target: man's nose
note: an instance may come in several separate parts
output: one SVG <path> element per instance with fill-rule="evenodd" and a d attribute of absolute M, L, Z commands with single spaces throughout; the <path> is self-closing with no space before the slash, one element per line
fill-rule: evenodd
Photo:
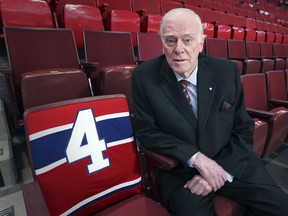
<path fill-rule="evenodd" d="M 175 45 L 174 51 L 178 53 L 185 51 L 184 50 L 185 45 L 184 44 L 182 40 L 177 40 L 176 47 Z"/>

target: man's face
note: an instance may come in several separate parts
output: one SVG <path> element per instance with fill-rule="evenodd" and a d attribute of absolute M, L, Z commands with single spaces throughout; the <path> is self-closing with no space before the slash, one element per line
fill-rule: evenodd
<path fill-rule="evenodd" d="M 172 68 L 175 73 L 177 73 L 183 77 L 188 77 L 196 66 L 198 55 L 202 51 L 203 47 L 203 40 L 199 36 L 199 29 L 196 21 L 192 20 L 188 20 L 184 17 L 179 17 L 175 20 L 167 20 L 163 27 L 163 49 L 167 59 L 168 64 Z"/>

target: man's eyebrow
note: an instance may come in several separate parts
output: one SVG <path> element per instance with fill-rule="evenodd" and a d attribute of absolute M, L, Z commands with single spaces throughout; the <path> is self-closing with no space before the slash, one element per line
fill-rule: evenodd
<path fill-rule="evenodd" d="M 184 33 L 182 37 L 192 37 L 196 34 L 190 33 L 185 33 L 185 35 Z M 177 37 L 171 33 L 166 33 L 168 34 L 163 34 L 164 37 Z"/>
<path fill-rule="evenodd" d="M 163 35 L 165 37 L 173 37 L 171 36 L 175 37 L 172 33 L 168 33 Z"/>

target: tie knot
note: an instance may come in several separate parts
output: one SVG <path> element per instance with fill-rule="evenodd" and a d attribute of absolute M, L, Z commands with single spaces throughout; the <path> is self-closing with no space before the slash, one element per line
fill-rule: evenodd
<path fill-rule="evenodd" d="M 187 89 L 187 88 L 189 85 L 189 81 L 183 79 L 181 80 L 180 81 L 180 82 L 183 88 L 186 89 Z"/>

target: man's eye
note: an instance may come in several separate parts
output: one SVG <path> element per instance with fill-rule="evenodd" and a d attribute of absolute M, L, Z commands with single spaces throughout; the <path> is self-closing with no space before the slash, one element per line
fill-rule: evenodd
<path fill-rule="evenodd" d="M 192 43 L 192 39 L 190 38 L 186 38 L 188 39 L 184 39 L 183 42 L 186 46 L 190 46 Z"/>
<path fill-rule="evenodd" d="M 173 46 L 177 43 L 176 39 L 171 38 L 167 38 L 169 39 L 166 39 L 166 42 L 167 46 Z"/>

